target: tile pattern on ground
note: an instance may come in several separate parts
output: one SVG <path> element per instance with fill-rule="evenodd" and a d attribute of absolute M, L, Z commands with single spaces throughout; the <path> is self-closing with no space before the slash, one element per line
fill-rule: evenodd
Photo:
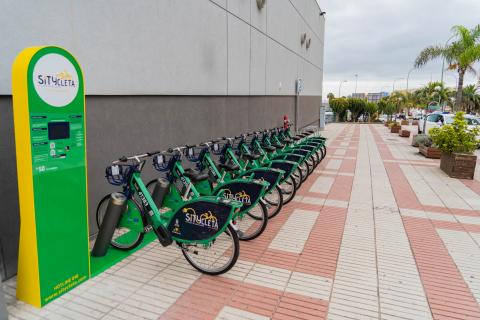
<path fill-rule="evenodd" d="M 12 320 L 47 319 L 81 320 L 86 319 L 245 319 L 250 320 L 281 319 L 480 319 L 480 176 L 471 181 L 450 179 L 438 169 L 438 160 L 422 158 L 408 140 L 389 133 L 385 127 L 377 125 L 329 124 L 325 133 L 329 150 L 326 157 L 297 192 L 296 199 L 284 207 L 280 215 L 270 221 L 264 234 L 253 241 L 242 242 L 239 260 L 230 272 L 216 277 L 201 275 L 188 264 L 176 247 L 163 248 L 154 242 L 97 277 L 81 285 L 42 309 L 37 309 L 15 300 L 15 278 L 2 283 Z"/>

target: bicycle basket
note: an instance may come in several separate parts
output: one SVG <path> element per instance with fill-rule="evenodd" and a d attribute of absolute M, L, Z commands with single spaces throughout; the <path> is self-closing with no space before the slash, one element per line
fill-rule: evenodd
<path fill-rule="evenodd" d="M 227 145 L 225 142 L 224 144 L 218 143 L 214 143 L 211 148 L 213 154 L 218 155 L 223 155 L 227 147 Z"/>
<path fill-rule="evenodd" d="M 185 151 L 185 155 L 189 161 L 196 162 L 200 161 L 204 154 L 206 150 L 206 148 L 202 147 L 188 147 Z"/>
<path fill-rule="evenodd" d="M 168 171 L 169 169 L 170 162 L 173 157 L 169 160 L 167 162 L 166 156 L 163 154 L 158 154 L 153 157 L 153 165 L 156 170 L 162 172 Z"/>
<path fill-rule="evenodd" d="M 128 183 L 129 177 L 130 179 L 131 174 L 134 170 L 134 166 L 130 165 L 124 165 L 114 164 L 116 165 L 111 165 L 106 168 L 106 178 L 109 183 L 117 186 Z"/>

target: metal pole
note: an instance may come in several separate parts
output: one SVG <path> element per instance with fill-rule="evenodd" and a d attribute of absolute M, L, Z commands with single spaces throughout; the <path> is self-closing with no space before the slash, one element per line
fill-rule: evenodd
<path fill-rule="evenodd" d="M 299 101 L 299 95 L 297 92 L 296 96 L 295 109 L 295 132 L 299 131 L 298 130 L 298 119 L 299 121 L 298 117 Z"/>
<path fill-rule="evenodd" d="M 320 109 L 320 117 L 319 130 L 324 130 L 325 128 L 326 119 L 324 118 L 326 117 L 325 110 L 325 106 L 321 106 Z"/>
<path fill-rule="evenodd" d="M 414 68 L 413 68 L 408 72 L 407 77 L 407 82 L 406 86 L 407 84 L 406 90 L 408 93 L 409 87 L 409 78 L 412 71 L 416 69 Z"/>
<path fill-rule="evenodd" d="M 395 82 L 398 80 L 402 80 L 405 78 L 396 78 L 398 79 L 394 79 L 393 83 L 393 87 L 392 94 L 395 90 Z"/>

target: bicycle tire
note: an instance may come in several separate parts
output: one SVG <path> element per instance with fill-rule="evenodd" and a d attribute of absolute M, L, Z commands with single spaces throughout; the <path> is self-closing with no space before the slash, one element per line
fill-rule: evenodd
<path fill-rule="evenodd" d="M 292 201 L 296 194 L 297 190 L 297 186 L 295 181 L 291 176 L 285 180 L 282 184 L 282 185 L 286 184 L 292 186 L 292 191 L 285 193 L 282 188 L 284 204 L 288 204 L 291 200 Z M 286 197 L 284 196 L 287 195 Z"/>
<path fill-rule="evenodd" d="M 238 233 L 239 240 L 244 241 L 249 241 L 254 239 L 261 235 L 264 231 L 265 230 L 268 223 L 268 212 L 266 206 L 260 200 L 255 207 L 260 206 L 261 212 L 261 219 L 258 218 L 258 217 L 251 214 L 251 210 L 247 211 L 244 215 L 246 215 L 252 218 L 256 221 L 261 221 L 260 227 L 251 234 L 246 236 L 244 232 L 242 232 Z M 237 228 L 239 227 L 237 223 Z"/>
<path fill-rule="evenodd" d="M 216 270 L 211 271 L 203 268 L 194 262 L 187 253 L 186 251 L 185 244 L 181 246 L 182 253 L 189 264 L 193 267 L 198 271 L 210 275 L 219 275 L 224 273 L 230 270 L 235 264 L 238 259 L 240 247 L 239 240 L 238 236 L 235 230 L 229 225 L 228 225 L 226 230 L 224 231 L 228 236 L 232 238 L 233 248 L 233 255 L 226 265 Z M 215 243 L 215 240 L 212 242 Z"/>
<path fill-rule="evenodd" d="M 275 202 L 266 197 L 264 197 L 265 202 L 269 205 L 274 207 L 275 208 L 273 211 L 269 211 L 269 209 L 267 205 L 268 219 L 271 219 L 278 215 L 278 214 L 281 210 L 283 206 L 283 196 L 281 191 L 278 185 L 272 189 L 271 194 L 278 194 L 278 203 L 273 203 Z"/>

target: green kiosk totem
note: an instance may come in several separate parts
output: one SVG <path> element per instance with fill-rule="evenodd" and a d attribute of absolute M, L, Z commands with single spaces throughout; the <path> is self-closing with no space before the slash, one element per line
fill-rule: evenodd
<path fill-rule="evenodd" d="M 89 278 L 90 274 L 88 233 L 85 116 L 84 82 L 80 66 L 70 53 L 60 47 L 48 46 L 27 48 L 18 55 L 14 63 L 12 73 L 13 83 L 12 87 L 21 225 L 20 234 L 17 298 L 35 306 L 41 307 Z"/>

